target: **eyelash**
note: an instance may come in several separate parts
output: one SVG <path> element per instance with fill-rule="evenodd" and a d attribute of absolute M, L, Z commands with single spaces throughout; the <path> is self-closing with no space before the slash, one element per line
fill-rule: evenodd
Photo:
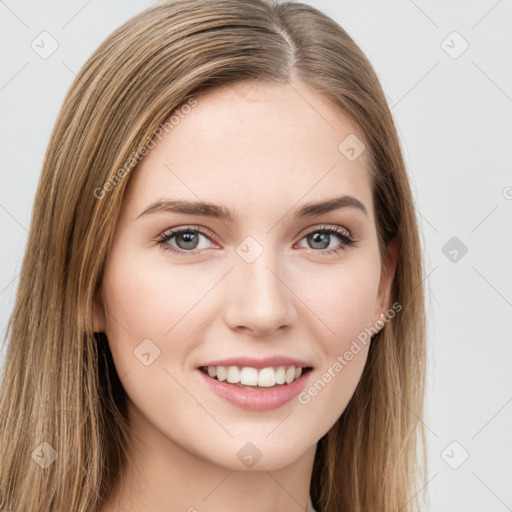
<path fill-rule="evenodd" d="M 188 251 L 171 247 L 165 243 L 171 239 L 180 234 L 184 233 L 201 234 L 211 241 L 213 235 L 210 230 L 188 227 L 176 228 L 168 230 L 154 240 L 162 249 L 175 254 L 184 255 L 196 255 L 202 251 L 197 249 Z M 357 245 L 355 240 L 347 234 L 346 230 L 336 226 L 322 226 L 311 230 L 303 235 L 302 239 L 313 233 L 324 233 L 338 236 L 344 244 L 340 247 L 328 250 L 319 250 L 309 249 L 309 251 L 323 255 L 339 254 L 345 251 L 349 248 Z"/>

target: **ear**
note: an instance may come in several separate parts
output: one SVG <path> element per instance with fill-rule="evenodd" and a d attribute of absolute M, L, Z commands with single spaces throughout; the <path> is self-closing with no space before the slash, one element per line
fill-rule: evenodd
<path fill-rule="evenodd" d="M 381 314 L 383 314 L 390 306 L 391 289 L 396 272 L 398 261 L 400 247 L 398 237 L 396 236 L 387 244 L 387 250 L 388 254 L 386 260 L 382 265 L 381 275 L 378 294 L 378 299 L 376 303 L 374 314 L 374 320 L 373 325 L 379 320 L 382 320 Z"/>

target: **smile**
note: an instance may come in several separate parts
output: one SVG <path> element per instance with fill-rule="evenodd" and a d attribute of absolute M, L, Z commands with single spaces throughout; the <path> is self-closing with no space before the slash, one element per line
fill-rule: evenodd
<path fill-rule="evenodd" d="M 222 382 L 226 381 L 231 384 L 244 386 L 259 387 L 264 387 L 266 388 L 289 384 L 300 378 L 304 369 L 299 366 L 288 366 L 268 367 L 260 369 L 246 366 L 242 367 L 236 366 L 209 366 L 199 368 L 210 377 Z M 304 368 L 305 373 L 312 368 Z"/>
<path fill-rule="evenodd" d="M 265 411 L 279 408 L 285 405 L 298 395 L 305 387 L 313 368 L 309 363 L 290 359 L 276 358 L 269 358 L 265 360 L 247 359 L 243 360 L 223 360 L 224 364 L 217 364 L 222 361 L 208 363 L 197 368 L 199 375 L 210 391 L 225 401 L 239 408 L 255 411 Z M 240 364 L 230 364 L 236 362 Z"/>

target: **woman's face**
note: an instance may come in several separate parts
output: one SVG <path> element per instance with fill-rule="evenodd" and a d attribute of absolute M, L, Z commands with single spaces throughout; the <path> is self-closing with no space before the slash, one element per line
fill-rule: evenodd
<path fill-rule="evenodd" d="M 142 443 L 157 441 L 159 453 L 187 453 L 230 469 L 256 468 L 270 470 L 286 466 L 314 450 L 316 444 L 342 414 L 354 392 L 366 362 L 369 344 L 362 332 L 375 325 L 386 308 L 391 281 L 382 276 L 369 176 L 365 167 L 366 151 L 360 154 L 363 137 L 347 117 L 322 96 L 299 81 L 292 86 L 244 84 L 217 89 L 197 98 L 197 104 L 181 115 L 132 172 L 102 282 L 103 313 L 97 314 L 96 325 L 107 334 L 116 369 L 128 396 L 130 420 Z M 312 206 L 344 197 L 350 198 L 336 208 Z M 200 369 L 209 366 L 213 379 Z M 185 233 L 168 233 L 172 229 L 185 229 Z"/>

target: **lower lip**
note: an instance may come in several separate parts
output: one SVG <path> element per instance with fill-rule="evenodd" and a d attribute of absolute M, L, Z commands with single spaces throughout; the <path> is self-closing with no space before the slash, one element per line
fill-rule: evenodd
<path fill-rule="evenodd" d="M 232 404 L 240 408 L 256 411 L 263 411 L 277 409 L 293 399 L 303 390 L 311 370 L 302 375 L 296 380 L 289 384 L 283 385 L 276 388 L 240 388 L 226 382 L 222 382 L 210 377 L 201 370 L 197 370 L 212 391 Z"/>

